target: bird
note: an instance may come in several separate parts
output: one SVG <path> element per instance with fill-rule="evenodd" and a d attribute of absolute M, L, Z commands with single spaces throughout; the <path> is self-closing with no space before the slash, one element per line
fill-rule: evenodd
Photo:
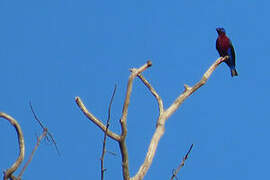
<path fill-rule="evenodd" d="M 230 57 L 226 60 L 225 61 L 226 63 L 229 67 L 231 71 L 231 77 L 238 76 L 238 74 L 235 67 L 235 53 L 234 48 L 230 39 L 226 36 L 226 32 L 224 28 L 220 27 L 219 26 L 216 30 L 218 34 L 218 36 L 216 42 L 216 48 L 218 52 L 221 57 L 229 56 Z"/>

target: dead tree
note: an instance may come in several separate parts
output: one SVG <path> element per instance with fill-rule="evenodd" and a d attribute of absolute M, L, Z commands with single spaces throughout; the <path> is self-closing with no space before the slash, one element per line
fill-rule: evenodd
<path fill-rule="evenodd" d="M 122 113 L 120 120 L 121 130 L 121 135 L 113 132 L 95 116 L 86 108 L 80 97 L 76 97 L 75 100 L 78 106 L 88 119 L 98 126 L 104 133 L 112 139 L 118 142 L 120 148 L 122 160 L 122 172 L 124 180 L 142 180 L 146 174 L 151 165 L 157 149 L 158 144 L 165 131 L 165 124 L 168 119 L 180 106 L 188 97 L 205 84 L 213 72 L 218 66 L 221 63 L 225 61 L 228 57 L 222 57 L 216 60 L 204 74 L 199 82 L 198 82 L 193 86 L 184 85 L 184 90 L 167 109 L 164 109 L 162 99 L 156 91 L 147 80 L 143 77 L 142 72 L 151 67 L 152 63 L 153 62 L 149 61 L 145 64 L 139 68 L 131 68 L 131 73 L 128 80 L 127 88 Z M 144 160 L 136 174 L 132 177 L 130 177 L 129 168 L 128 153 L 126 144 L 127 128 L 127 119 L 128 109 L 130 101 L 131 92 L 132 92 L 133 81 L 137 76 L 145 85 L 152 94 L 156 100 L 158 104 L 159 111 L 159 115 L 156 124 L 156 128 L 151 140 Z"/>

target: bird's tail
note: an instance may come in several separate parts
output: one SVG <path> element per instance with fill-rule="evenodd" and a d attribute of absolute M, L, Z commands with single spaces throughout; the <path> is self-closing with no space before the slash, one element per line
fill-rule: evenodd
<path fill-rule="evenodd" d="M 234 76 L 238 76 L 238 74 L 236 70 L 237 69 L 231 69 L 231 76 L 233 77 Z"/>

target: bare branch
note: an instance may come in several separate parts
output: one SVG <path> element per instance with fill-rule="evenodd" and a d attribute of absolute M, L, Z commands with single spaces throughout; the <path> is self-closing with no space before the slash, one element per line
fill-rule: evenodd
<path fill-rule="evenodd" d="M 185 91 L 179 96 L 178 97 L 173 103 L 165 112 L 166 119 L 168 119 L 179 107 L 187 97 L 188 97 L 198 89 L 202 86 L 203 86 L 220 63 L 224 62 L 228 57 L 227 55 L 226 57 L 222 57 L 216 60 L 211 66 L 204 74 L 201 80 L 192 87 L 190 87 L 187 85 L 185 85 Z"/>
<path fill-rule="evenodd" d="M 37 149 L 41 141 L 44 137 L 46 137 L 48 130 L 47 132 L 47 128 L 45 128 L 44 127 L 43 132 L 37 139 L 37 142 L 32 152 L 31 153 L 31 154 L 28 160 L 19 174 L 18 178 L 21 179 L 22 176 L 27 167 L 30 163 L 31 162 L 35 152 Z"/>
<path fill-rule="evenodd" d="M 117 86 L 115 85 L 112 97 L 111 98 L 108 110 L 108 116 L 106 124 L 106 129 L 104 135 L 103 145 L 101 159 L 100 157 L 101 163 L 101 180 L 105 179 L 104 178 L 104 173 L 106 169 L 104 169 L 104 158 L 106 151 L 106 142 L 108 130 L 110 124 L 109 123 L 111 116 L 111 108 L 114 96 L 115 96 L 115 94 Z"/>
<path fill-rule="evenodd" d="M 158 123 L 156 127 L 155 133 L 154 133 L 149 146 L 148 149 L 147 153 L 145 157 L 145 159 L 143 163 L 134 177 L 130 178 L 133 180 L 140 180 L 144 178 L 144 177 L 151 165 L 157 149 L 158 144 L 160 139 L 163 135 L 165 130 L 164 129 L 164 124 L 159 123 L 161 122 L 165 122 L 165 118 L 164 120 L 162 114 L 158 121 Z"/>
<path fill-rule="evenodd" d="M 58 154 L 59 156 L 60 154 L 60 152 L 57 146 L 56 142 L 53 137 L 53 135 L 47 130 L 49 129 L 45 127 L 41 122 L 34 111 L 33 107 L 32 106 L 31 102 L 29 102 L 29 105 L 32 112 L 36 121 L 37 121 L 42 128 L 44 133 L 44 131 L 48 132 L 45 134 L 46 139 L 47 137 L 48 139 L 47 134 L 48 134 L 50 138 L 53 143 Z"/>
<path fill-rule="evenodd" d="M 142 75 L 143 74 L 138 74 L 138 76 L 141 80 L 146 86 L 150 91 L 152 94 L 156 99 L 158 104 L 159 110 L 159 116 L 163 113 L 164 109 L 163 106 L 163 102 L 161 98 L 156 91 L 151 85 Z"/>
<path fill-rule="evenodd" d="M 12 175 L 15 172 L 23 160 L 24 158 L 25 150 L 24 139 L 22 131 L 20 126 L 16 120 L 7 114 L 0 112 L 0 117 L 1 117 L 9 121 L 14 127 L 17 133 L 18 140 L 19 144 L 19 147 L 20 151 L 19 156 L 16 161 L 11 167 L 12 168 L 7 169 L 4 173 L 4 180 L 8 180 L 10 178 L 16 179 L 17 178 Z"/>
<path fill-rule="evenodd" d="M 122 129 L 122 133 L 121 136 L 126 136 L 127 131 L 126 126 L 126 122 L 128 110 L 128 108 L 130 101 L 130 97 L 132 89 L 133 83 L 134 78 L 139 74 L 143 72 L 145 70 L 152 65 L 152 63 L 151 61 L 147 61 L 147 63 L 139 68 L 139 69 L 132 68 L 130 71 L 131 71 L 131 75 L 129 77 L 127 88 L 126 95 L 124 103 L 122 112 L 122 116 L 120 120 L 121 125 Z"/>
<path fill-rule="evenodd" d="M 106 126 L 98 119 L 91 113 L 89 112 L 85 106 L 80 98 L 80 97 L 76 96 L 78 97 L 75 97 L 75 100 L 78 106 L 88 119 L 92 121 L 95 124 L 104 132 L 106 131 Z M 107 133 L 108 136 L 113 139 L 119 142 L 120 140 L 120 136 L 118 134 L 111 132 L 113 131 L 108 130 Z"/>
<path fill-rule="evenodd" d="M 182 161 L 178 167 L 177 170 L 174 171 L 172 176 L 171 179 L 172 180 L 174 179 L 182 167 L 184 166 L 185 162 L 187 159 L 193 147 L 193 144 L 192 144 L 189 149 L 188 151 L 184 157 Z"/>
<path fill-rule="evenodd" d="M 121 150 L 122 162 L 122 168 L 124 179 L 125 180 L 129 180 L 130 178 L 129 171 L 128 158 L 128 154 L 125 139 L 126 139 L 127 131 L 127 120 L 128 107 L 130 102 L 130 98 L 133 84 L 133 81 L 136 76 L 141 73 L 153 64 L 152 63 L 151 61 L 147 61 L 147 63 L 139 68 L 137 69 L 133 68 L 132 70 L 131 68 L 131 75 L 129 76 L 127 88 L 126 95 L 124 103 L 122 112 L 122 116 L 120 120 L 121 126 L 121 138 L 119 142 L 120 150 Z"/>
<path fill-rule="evenodd" d="M 51 136 L 50 137 L 50 138 L 54 144 L 55 147 L 58 154 L 59 156 L 60 154 L 60 153 L 56 143 L 52 135 L 48 130 L 49 129 L 45 127 L 39 119 L 35 112 L 31 103 L 30 101 L 29 104 L 29 105 L 32 112 L 36 121 L 37 121 L 43 130 L 43 133 L 37 138 L 37 142 L 29 157 L 29 158 L 19 174 L 18 179 L 22 179 L 21 178 L 24 172 L 32 160 L 34 155 L 34 154 L 39 146 L 41 141 L 42 141 L 43 138 L 48 138 L 47 135 Z"/>
<path fill-rule="evenodd" d="M 31 103 L 31 102 L 30 100 L 29 105 L 31 110 L 33 114 L 36 121 L 38 122 L 42 129 L 47 129 L 45 127 L 41 122 L 34 111 L 33 107 Z"/>
<path fill-rule="evenodd" d="M 151 165 L 160 139 L 163 135 L 165 130 L 165 123 L 168 118 L 175 112 L 187 97 L 188 97 L 203 85 L 204 85 L 209 78 L 213 72 L 218 66 L 221 63 L 225 61 L 228 57 L 227 55 L 226 57 L 222 57 L 216 60 L 211 66 L 204 74 L 201 80 L 196 84 L 192 87 L 190 87 L 187 85 L 185 85 L 185 90 L 173 103 L 170 107 L 159 116 L 155 131 L 152 138 L 150 143 L 148 149 L 145 159 L 143 163 L 134 177 L 130 178 L 133 180 L 139 180 L 143 179 L 148 170 Z"/>

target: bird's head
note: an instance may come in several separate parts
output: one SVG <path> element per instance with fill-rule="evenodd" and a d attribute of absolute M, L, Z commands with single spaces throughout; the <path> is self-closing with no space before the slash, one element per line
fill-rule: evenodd
<path fill-rule="evenodd" d="M 220 27 L 216 28 L 216 30 L 219 36 L 220 35 L 225 35 L 225 33 L 226 33 L 224 28 Z"/>

